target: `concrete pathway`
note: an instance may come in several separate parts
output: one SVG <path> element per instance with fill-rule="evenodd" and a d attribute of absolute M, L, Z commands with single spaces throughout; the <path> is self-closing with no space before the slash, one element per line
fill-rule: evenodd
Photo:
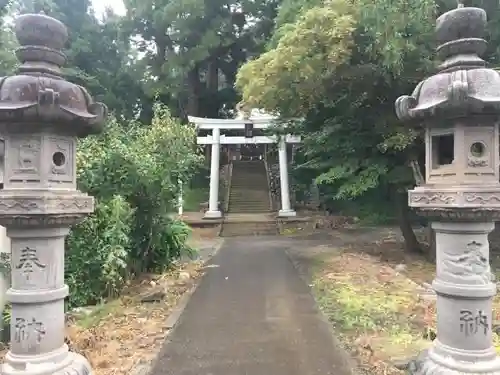
<path fill-rule="evenodd" d="M 219 266 L 211 268 L 193 295 L 173 332 L 168 337 L 150 375 L 344 375 L 351 374 L 349 361 L 332 336 L 329 326 L 318 313 L 308 287 L 300 278 L 284 250 L 296 240 L 277 237 L 249 237 L 228 239 L 210 263 Z"/>

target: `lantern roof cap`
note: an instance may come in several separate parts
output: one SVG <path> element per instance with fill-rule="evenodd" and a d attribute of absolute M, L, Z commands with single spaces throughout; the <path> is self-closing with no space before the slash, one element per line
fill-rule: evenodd
<path fill-rule="evenodd" d="M 66 63 L 66 57 L 62 50 L 68 39 L 68 32 L 66 26 L 59 21 L 42 13 L 38 14 L 24 14 L 16 18 L 14 28 L 16 36 L 20 46 L 16 51 L 16 56 L 21 63 L 15 76 L 0 77 L 0 123 L 36 123 L 41 128 L 47 126 L 61 128 L 66 133 L 84 136 L 88 134 L 100 132 L 107 115 L 107 109 L 103 104 L 94 102 L 87 90 L 83 87 L 65 80 L 62 76 L 61 67 Z"/>
<path fill-rule="evenodd" d="M 484 39 L 487 23 L 486 13 L 483 9 L 474 7 L 464 7 L 460 2 L 457 8 L 443 14 L 436 20 L 436 37 L 438 44 L 436 51 L 438 56 L 442 61 L 436 74 L 419 83 L 411 96 L 405 95 L 396 100 L 396 114 L 401 120 L 421 122 L 435 119 L 461 117 L 473 115 L 500 115 L 500 76 L 497 71 L 487 68 L 485 62 L 481 57 L 486 50 L 487 43 Z"/>

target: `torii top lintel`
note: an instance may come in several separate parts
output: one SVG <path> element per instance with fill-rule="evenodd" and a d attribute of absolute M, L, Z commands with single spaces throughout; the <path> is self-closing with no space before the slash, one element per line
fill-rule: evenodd
<path fill-rule="evenodd" d="M 265 116 L 254 117 L 252 116 L 246 119 L 221 119 L 205 118 L 190 116 L 188 116 L 189 122 L 195 124 L 198 129 L 213 129 L 217 128 L 222 129 L 245 129 L 245 124 L 251 122 L 254 128 L 259 129 L 264 129 L 270 127 L 277 119 L 277 117 L 271 116 Z"/>

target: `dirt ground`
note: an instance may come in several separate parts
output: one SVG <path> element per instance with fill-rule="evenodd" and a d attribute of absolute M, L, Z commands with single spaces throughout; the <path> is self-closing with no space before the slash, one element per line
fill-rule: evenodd
<path fill-rule="evenodd" d="M 200 262 L 192 262 L 181 265 L 176 269 L 161 275 L 147 275 L 133 283 L 130 287 L 125 290 L 122 297 L 97 307 L 89 314 L 83 317 L 79 317 L 67 327 L 67 339 L 71 350 L 82 354 L 89 360 L 96 375 L 128 374 L 139 364 L 152 360 L 163 342 L 170 328 L 166 324 L 168 317 L 183 294 L 191 290 L 203 272 Z"/>
<path fill-rule="evenodd" d="M 351 228 L 330 231 L 325 234 L 330 240 L 324 239 L 322 244 L 315 243 L 310 246 L 299 246 L 289 249 L 289 254 L 303 276 L 307 278 L 319 305 L 330 321 L 353 356 L 357 358 L 361 367 L 371 373 L 382 374 L 401 374 L 394 364 L 415 355 L 430 345 L 435 337 L 435 297 L 430 286 L 435 274 L 435 266 L 419 255 L 404 253 L 399 230 L 388 228 L 360 229 Z M 495 300 L 495 317 L 500 311 L 500 297 Z M 494 334 L 495 345 L 500 352 L 500 343 L 498 336 Z"/>

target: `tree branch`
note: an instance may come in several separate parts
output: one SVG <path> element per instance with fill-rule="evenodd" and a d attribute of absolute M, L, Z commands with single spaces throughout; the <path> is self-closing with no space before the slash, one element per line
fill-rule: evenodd
<path fill-rule="evenodd" d="M 412 170 L 416 185 L 419 186 L 423 185 L 425 183 L 425 179 L 421 171 L 421 169 L 418 160 L 414 159 L 410 159 L 409 163 Z"/>

